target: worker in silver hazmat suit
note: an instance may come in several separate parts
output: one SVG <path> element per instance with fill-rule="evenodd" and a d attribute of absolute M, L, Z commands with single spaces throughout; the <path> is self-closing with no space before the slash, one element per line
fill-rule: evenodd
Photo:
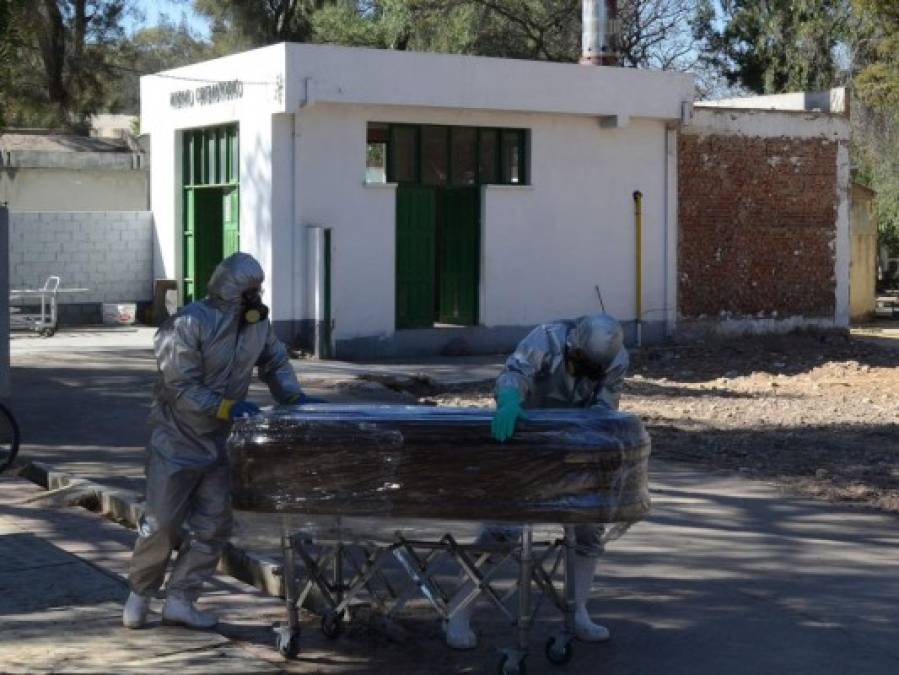
<path fill-rule="evenodd" d="M 518 419 L 526 408 L 543 408 L 594 407 L 617 410 L 629 358 L 623 343 L 622 327 L 614 318 L 604 313 L 585 316 L 573 321 L 560 321 L 539 326 L 523 339 L 506 363 L 496 382 L 495 393 L 497 407 L 492 424 L 492 433 L 497 440 L 504 441 L 512 437 Z M 605 627 L 592 622 L 586 607 L 598 557 L 603 552 L 603 525 L 578 525 L 576 529 L 576 556 L 574 581 L 575 609 L 575 636 L 582 640 L 595 642 L 608 640 L 610 635 Z M 469 628 L 472 603 L 458 610 L 446 624 L 447 644 L 458 649 L 474 648 L 477 642 L 475 633 Z M 508 527 L 487 532 L 498 537 L 509 536 Z"/>
<path fill-rule="evenodd" d="M 145 625 L 150 599 L 161 587 L 172 550 L 179 551 L 168 581 L 162 621 L 195 628 L 210 628 L 218 622 L 213 614 L 198 610 L 194 605 L 204 582 L 212 576 L 232 527 L 229 478 L 225 442 L 232 418 L 259 414 L 259 407 L 245 400 L 254 367 L 278 403 L 301 403 L 307 400 L 300 387 L 283 344 L 275 337 L 261 294 L 264 275 L 260 264 L 250 255 L 237 252 L 220 263 L 209 281 L 207 298 L 187 305 L 162 325 L 155 335 L 154 346 L 159 372 L 150 419 L 152 431 L 146 454 L 146 501 L 128 577 L 131 592 L 123 610 L 123 624 L 131 629 Z"/>

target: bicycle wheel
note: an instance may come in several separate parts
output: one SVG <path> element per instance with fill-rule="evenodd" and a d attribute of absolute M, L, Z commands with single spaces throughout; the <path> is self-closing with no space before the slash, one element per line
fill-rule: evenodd
<path fill-rule="evenodd" d="M 12 413 L 4 406 L 0 403 L 0 473 L 10 466 L 16 457 L 19 447 L 20 436 L 18 427 Z"/>

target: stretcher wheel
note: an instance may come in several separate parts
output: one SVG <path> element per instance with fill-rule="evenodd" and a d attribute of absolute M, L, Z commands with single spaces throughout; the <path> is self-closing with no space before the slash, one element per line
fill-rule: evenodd
<path fill-rule="evenodd" d="M 335 639 L 343 632 L 343 620 L 342 615 L 332 612 L 328 612 L 322 616 L 321 627 L 322 632 L 328 639 Z"/>
<path fill-rule="evenodd" d="M 290 659 L 295 659 L 300 650 L 300 636 L 299 632 L 291 633 L 288 630 L 278 631 L 276 640 L 278 651 L 284 657 Z"/>
<path fill-rule="evenodd" d="M 46 328 L 46 329 L 41 330 L 39 334 L 43 337 L 47 338 L 52 337 L 55 333 L 55 329 L 50 328 Z"/>
<path fill-rule="evenodd" d="M 571 661 L 573 654 L 573 647 L 570 640 L 565 642 L 557 637 L 550 637 L 547 641 L 545 647 L 545 654 L 547 659 L 552 663 L 556 665 L 564 665 Z"/>
<path fill-rule="evenodd" d="M 526 663 L 524 657 L 516 663 L 513 663 L 508 654 L 503 654 L 499 662 L 498 671 L 499 675 L 526 675 Z"/>

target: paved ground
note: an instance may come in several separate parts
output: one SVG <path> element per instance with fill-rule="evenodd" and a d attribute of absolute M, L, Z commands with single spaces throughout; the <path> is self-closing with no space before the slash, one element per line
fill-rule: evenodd
<path fill-rule="evenodd" d="M 697 674 L 781 672 L 804 673 L 899 673 L 899 651 L 894 638 L 899 617 L 898 518 L 785 495 L 772 485 L 684 465 L 655 462 L 653 476 L 654 515 L 611 546 L 604 560 L 604 578 L 594 588 L 593 611 L 609 625 L 615 638 L 609 645 L 577 645 L 570 673 L 684 673 Z M 52 340 L 13 343 L 13 403 L 27 440 L 22 455 L 101 482 L 140 488 L 141 452 L 147 433 L 144 421 L 154 366 L 146 348 L 146 333 L 122 333 L 100 350 L 81 350 L 77 336 L 53 348 Z M 79 509 L 49 510 L 40 505 L 16 505 L 0 499 L 0 525 L 15 535 L 7 546 L 33 546 L 23 557 L 36 560 L 34 591 L 0 607 L 0 670 L 24 657 L 35 666 L 47 639 L 58 632 L 44 615 L 51 610 L 64 623 L 73 660 L 102 647 L 128 650 L 128 637 L 114 625 L 123 588 L 94 574 L 123 574 L 132 534 Z M 369 672 L 490 672 L 495 666 L 495 648 L 508 643 L 504 627 L 481 611 L 482 646 L 473 653 L 455 654 L 441 647 L 438 624 L 424 613 L 410 615 L 407 626 L 414 639 L 396 645 L 360 626 L 335 643 L 325 642 L 308 622 L 302 659 L 285 665 L 271 647 L 270 622 L 282 616 L 277 604 L 238 584 L 219 579 L 211 602 L 227 613 L 223 633 L 232 641 L 201 643 L 192 651 L 179 631 L 153 643 L 173 646 L 165 653 L 227 651 L 231 658 L 259 659 L 294 672 L 364 673 Z M 313 363 L 300 362 L 301 377 L 315 381 L 314 393 L 336 397 L 405 397 L 366 380 L 356 389 L 340 369 L 355 371 L 359 367 L 329 367 L 317 378 L 311 377 Z M 66 585 L 48 583 L 45 565 L 63 564 L 52 547 L 80 556 L 92 573 L 67 557 Z M 386 368 L 374 374 L 409 377 L 436 368 L 457 372 L 448 363 Z M 499 360 L 489 359 L 466 366 L 472 371 L 456 382 L 488 378 Z M 547 667 L 539 652 L 529 662 L 529 672 L 567 672 Z M 536 647 L 551 626 L 545 613 L 533 639 Z M 7 640 L 13 622 L 29 626 L 15 642 Z M 92 633 L 90 615 L 106 628 Z M 17 481 L 15 491 L 35 490 Z M 50 600 L 32 600 L 46 592 Z"/>
<path fill-rule="evenodd" d="M 121 527 L 106 522 L 80 509 L 54 510 L 27 500 L 39 497 L 43 491 L 26 482 L 3 476 L 0 480 L 0 669 L 4 672 L 159 672 L 173 668 L 185 673 L 219 672 L 224 673 L 275 673 L 279 668 L 256 656 L 218 633 L 189 631 L 158 625 L 158 616 L 154 615 L 152 630 L 130 631 L 121 627 L 121 605 L 128 592 L 122 576 L 133 534 Z"/>

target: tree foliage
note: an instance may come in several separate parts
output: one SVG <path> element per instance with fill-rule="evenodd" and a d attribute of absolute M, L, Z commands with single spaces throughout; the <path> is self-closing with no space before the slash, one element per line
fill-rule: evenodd
<path fill-rule="evenodd" d="M 33 0 L 26 2 L 4 2 L 6 25 L 15 28 L 11 40 L 4 40 L 7 78 L 10 83 L 2 93 L 6 123 L 25 123 L 52 126 L 77 126 L 87 115 L 101 107 L 105 99 L 109 82 L 114 79 L 112 56 L 115 45 L 123 38 L 122 19 L 128 7 L 128 0 Z"/>
<path fill-rule="evenodd" d="M 581 0 L 307 0 L 252 2 L 245 0 L 195 0 L 195 7 L 213 22 L 214 40 L 239 32 L 246 45 L 257 46 L 283 40 L 311 41 L 404 50 L 433 51 L 568 62 L 578 61 L 581 51 Z M 691 29 L 703 0 L 619 0 L 620 43 L 621 62 L 627 66 L 666 69 L 687 69 L 696 62 Z"/>
<path fill-rule="evenodd" d="M 861 69 L 856 81 L 859 94 L 867 104 L 884 111 L 899 111 L 899 3 L 894 0 L 855 0 L 855 6 L 863 18 L 860 33 L 859 57 Z"/>
<path fill-rule="evenodd" d="M 291 41 L 300 42 L 310 41 L 313 35 L 312 20 L 314 14 L 327 6 L 338 4 L 342 0 L 194 0 L 194 9 L 211 21 L 214 41 L 227 43 L 237 47 L 259 46 Z"/>
<path fill-rule="evenodd" d="M 696 27 L 696 36 L 701 42 L 704 61 L 722 73 L 731 84 L 738 84 L 753 92 L 769 94 L 790 91 L 821 90 L 832 86 L 838 80 L 838 68 L 835 57 L 837 47 L 845 37 L 848 12 L 847 0 L 718 0 L 718 7 L 710 0 L 704 0 L 700 23 Z"/>
<path fill-rule="evenodd" d="M 422 51 L 467 52 L 471 33 L 470 16 L 458 7 L 443 6 L 439 12 L 429 3 L 418 0 L 362 0 L 358 2 L 337 2 L 324 7 L 313 16 L 312 23 L 315 41 L 353 46 Z"/>
<path fill-rule="evenodd" d="M 899 255 L 899 5 L 892 0 L 853 0 L 854 11 L 851 40 L 855 95 L 852 117 L 853 127 L 853 161 L 857 178 L 877 191 L 875 204 L 881 245 L 891 250 L 893 255 Z"/>
<path fill-rule="evenodd" d="M 139 108 L 139 78 L 141 74 L 154 73 L 209 59 L 221 55 L 211 43 L 197 36 L 184 18 L 179 24 L 166 17 L 162 17 L 157 25 L 143 28 L 115 46 L 111 58 L 115 65 L 115 79 L 109 86 L 104 108 L 111 111 L 123 111 L 136 112 Z"/>
<path fill-rule="evenodd" d="M 13 66 L 15 55 L 21 44 L 21 35 L 19 21 L 23 0 L 0 0 L 0 127 L 5 125 L 13 104 L 13 91 L 14 87 Z"/>

